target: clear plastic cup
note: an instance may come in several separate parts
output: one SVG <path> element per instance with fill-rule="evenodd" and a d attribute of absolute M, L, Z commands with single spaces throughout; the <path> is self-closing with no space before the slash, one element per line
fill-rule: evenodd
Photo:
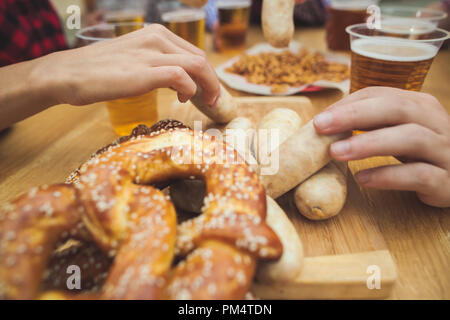
<path fill-rule="evenodd" d="M 351 63 L 351 92 L 370 86 L 386 86 L 416 91 L 420 91 L 432 62 L 443 42 L 449 38 L 449 32 L 442 29 L 435 29 L 427 34 L 426 38 L 417 39 L 416 31 L 404 32 L 402 35 L 392 36 L 390 32 L 385 32 L 381 29 L 373 29 L 368 27 L 366 23 L 349 26 L 346 30 L 350 36 L 350 42 L 352 54 Z"/>
<path fill-rule="evenodd" d="M 350 25 L 361 23 L 365 22 L 368 17 L 367 8 L 372 5 L 376 5 L 379 0 L 331 0 L 327 10 L 326 36 L 328 48 L 332 50 L 350 50 L 349 41 L 349 35 L 346 33 L 345 28 Z"/>
<path fill-rule="evenodd" d="M 439 22 L 447 17 L 447 13 L 443 12 L 443 11 L 425 8 L 421 8 L 405 6 L 382 6 L 381 9 L 381 19 L 404 19 L 408 20 L 413 19 L 418 21 L 422 21 L 432 23 L 436 27 L 438 26 Z"/>
<path fill-rule="evenodd" d="M 111 123 L 116 133 L 121 136 L 130 134 L 133 128 L 140 124 L 145 124 L 149 126 L 153 125 L 158 119 L 158 108 L 157 89 L 140 96 L 124 98 L 106 102 L 107 107 Z M 130 23 L 102 24 L 85 28 L 81 30 L 77 33 L 77 37 L 82 41 L 84 45 L 89 45 L 101 41 L 106 41 L 122 35 L 125 33 L 143 28 L 146 24 L 142 23 L 138 23 L 132 22 Z"/>
<path fill-rule="evenodd" d="M 143 23 L 146 19 L 146 12 L 150 7 L 152 0 L 96 0 L 96 8 L 104 13 L 104 18 L 105 22 L 110 23 Z"/>
<path fill-rule="evenodd" d="M 249 0 L 218 0 L 216 4 L 218 11 L 218 21 L 216 45 L 216 49 L 221 52 L 238 52 L 244 50 L 246 46 L 247 33 L 249 25 L 251 1 Z"/>
<path fill-rule="evenodd" d="M 205 13 L 203 9 L 199 8 L 192 8 L 181 4 L 177 1 L 164 1 L 158 5 L 158 9 L 160 16 L 160 20 L 169 30 L 191 43 L 202 49 L 205 47 L 204 41 L 205 35 Z"/>

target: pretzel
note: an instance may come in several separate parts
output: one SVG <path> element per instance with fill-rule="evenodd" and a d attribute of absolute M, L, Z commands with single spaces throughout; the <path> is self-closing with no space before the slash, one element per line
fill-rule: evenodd
<path fill-rule="evenodd" d="M 163 121 L 150 128 L 143 126 L 136 128 L 130 136 L 121 139 L 99 151 L 72 175 L 70 184 L 60 184 L 35 188 L 3 207 L 0 217 L 0 297 L 7 299 L 59 298 L 104 299 L 243 299 L 249 290 L 259 259 L 278 259 L 282 253 L 282 246 L 276 234 L 266 224 L 266 196 L 258 177 L 241 161 L 235 161 L 239 155 L 224 143 L 201 132 L 196 133 L 176 121 Z M 73 235 L 85 241 L 90 238 L 104 253 L 114 259 L 110 271 L 98 292 L 75 295 L 58 291 L 41 292 L 40 288 L 46 266 L 56 244 L 71 237 L 74 228 Z M 202 215 L 185 222 L 177 228 L 177 219 L 173 205 L 163 193 L 150 185 L 175 179 L 202 178 L 208 187 Z M 202 141 L 203 145 L 197 151 L 195 141 Z M 184 258 L 173 267 L 174 262 Z"/>

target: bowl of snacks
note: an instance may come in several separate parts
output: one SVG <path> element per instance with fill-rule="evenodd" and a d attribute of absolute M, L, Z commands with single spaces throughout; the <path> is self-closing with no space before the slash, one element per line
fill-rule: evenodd
<path fill-rule="evenodd" d="M 237 56 L 216 68 L 219 78 L 229 86 L 234 89 L 254 94 L 265 95 L 290 95 L 302 92 L 318 91 L 327 88 L 335 88 L 347 93 L 349 89 L 350 61 L 346 56 L 320 52 L 307 49 L 297 42 L 291 42 L 289 49 L 276 49 L 265 43 L 257 45 L 248 50 L 244 54 Z"/>

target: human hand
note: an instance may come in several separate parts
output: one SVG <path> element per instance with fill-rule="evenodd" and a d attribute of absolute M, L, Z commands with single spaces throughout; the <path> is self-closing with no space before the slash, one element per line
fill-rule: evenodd
<path fill-rule="evenodd" d="M 137 31 L 111 40 L 72 50 L 55 53 L 36 60 L 33 72 L 35 80 L 45 84 L 47 94 L 53 97 L 55 104 L 64 103 L 75 105 L 83 105 L 103 101 L 144 94 L 156 88 L 167 87 L 177 90 L 179 100 L 186 103 L 197 91 L 197 84 L 201 86 L 204 100 L 210 105 L 214 105 L 220 93 L 219 82 L 213 68 L 208 62 L 204 52 L 171 32 L 161 25 L 154 24 Z"/>
<path fill-rule="evenodd" d="M 357 91 L 329 107 L 322 113 L 315 117 L 314 122 L 317 132 L 323 134 L 331 134 L 353 130 L 372 130 L 330 145 L 330 152 L 333 158 L 342 161 L 357 160 L 375 156 L 395 156 L 406 161 L 402 164 L 385 166 L 361 171 L 354 176 L 360 185 L 372 188 L 415 191 L 421 201 L 432 206 L 443 207 L 450 207 L 450 119 L 449 115 L 436 98 L 428 94 L 384 87 L 371 87 Z"/>

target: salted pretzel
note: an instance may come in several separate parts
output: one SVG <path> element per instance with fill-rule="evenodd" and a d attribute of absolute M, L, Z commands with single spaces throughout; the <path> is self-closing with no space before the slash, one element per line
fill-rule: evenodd
<path fill-rule="evenodd" d="M 238 154 L 223 142 L 201 132 L 197 134 L 177 121 L 163 121 L 150 128 L 139 126 L 130 136 L 122 138 L 98 152 L 72 175 L 70 183 L 35 188 L 5 206 L 0 214 L 0 297 L 6 299 L 60 298 L 103 299 L 242 299 L 248 293 L 258 259 L 278 259 L 282 253 L 282 244 L 266 223 L 266 201 L 265 192 L 256 174 L 242 161 L 236 161 Z M 88 293 L 76 294 L 59 291 L 42 291 L 51 287 L 52 274 L 68 261 L 80 260 L 79 253 L 88 250 L 84 246 L 96 248 L 90 250 L 102 260 L 98 273 L 89 274 L 89 278 L 104 285 Z M 190 178 L 206 180 L 207 194 L 201 215 L 178 226 L 174 207 L 167 197 L 153 186 L 170 180 Z M 55 254 L 45 275 L 45 271 L 56 245 L 72 238 L 82 241 L 78 249 L 66 255 L 65 261 L 58 264 Z M 95 267 L 98 263 L 93 259 L 90 263 Z M 98 248 L 103 254 L 95 253 Z M 104 271 L 111 264 L 109 272 Z"/>

